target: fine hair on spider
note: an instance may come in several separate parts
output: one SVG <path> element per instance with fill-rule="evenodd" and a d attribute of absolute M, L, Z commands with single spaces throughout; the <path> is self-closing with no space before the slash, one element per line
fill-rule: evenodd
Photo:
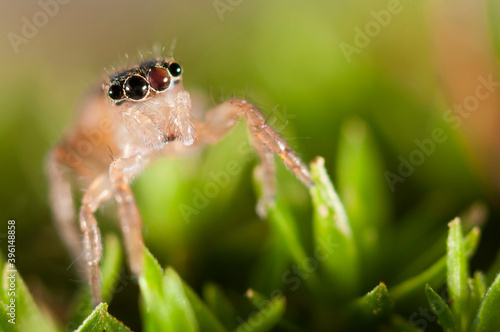
<path fill-rule="evenodd" d="M 183 155 L 217 143 L 243 118 L 249 130 L 250 141 L 260 159 L 259 180 L 262 184 L 263 192 L 258 201 L 256 210 L 259 216 L 265 218 L 268 209 L 274 205 L 275 169 L 275 154 L 297 178 L 308 187 L 313 185 L 309 169 L 283 138 L 268 124 L 267 120 L 255 105 L 244 99 L 232 97 L 216 105 L 199 117 L 193 116 L 192 106 L 190 94 L 183 87 L 182 78 L 183 68 L 171 55 L 165 56 L 165 48 L 156 47 L 138 63 L 110 73 L 96 89 L 85 95 L 71 125 L 49 154 L 46 168 L 50 186 L 50 200 L 54 221 L 63 240 L 74 259 L 83 256 L 78 262 L 90 284 L 93 301 L 98 304 L 101 300 L 101 277 L 99 265 L 102 254 L 101 234 L 94 214 L 105 201 L 112 200 L 117 204 L 119 221 L 130 270 L 136 276 L 141 273 L 143 248 L 142 221 L 130 184 L 136 176 L 142 172 L 147 165 L 159 157 Z M 72 185 L 85 190 L 77 212 L 71 193 Z"/>

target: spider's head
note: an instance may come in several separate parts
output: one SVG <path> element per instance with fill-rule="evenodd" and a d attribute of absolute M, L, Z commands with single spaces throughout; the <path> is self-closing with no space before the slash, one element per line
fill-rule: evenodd
<path fill-rule="evenodd" d="M 110 77 L 109 81 L 104 84 L 104 88 L 110 100 L 116 104 L 120 104 L 126 101 L 139 102 L 151 99 L 160 94 L 173 90 L 175 85 L 179 85 L 181 82 L 182 67 L 173 58 L 168 59 L 156 59 L 142 63 L 139 65 L 117 73 Z"/>
<path fill-rule="evenodd" d="M 156 58 L 151 60 L 117 73 L 110 77 L 108 81 L 104 83 L 103 90 L 112 104 L 116 105 L 121 112 L 124 123 L 130 132 L 135 136 L 140 136 L 151 148 L 160 149 L 169 141 L 179 141 L 187 146 L 192 144 L 196 138 L 195 128 L 191 120 L 191 101 L 188 93 L 183 89 L 181 80 L 182 68 L 173 58 Z"/>

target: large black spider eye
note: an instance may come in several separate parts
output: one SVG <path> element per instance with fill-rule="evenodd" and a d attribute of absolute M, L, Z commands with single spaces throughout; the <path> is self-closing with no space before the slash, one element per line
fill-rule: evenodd
<path fill-rule="evenodd" d="M 168 70 L 173 77 L 177 77 L 181 75 L 182 71 L 182 69 L 180 65 L 178 63 L 174 62 L 168 66 Z"/>
<path fill-rule="evenodd" d="M 148 91 L 148 83 L 143 77 L 136 75 L 133 76 L 129 77 L 126 81 L 124 86 L 126 95 L 129 98 L 135 100 L 139 100 L 143 98 L 147 95 Z"/>
<path fill-rule="evenodd" d="M 110 86 L 108 90 L 108 95 L 111 99 L 116 100 L 122 99 L 123 97 L 123 90 L 121 86 L 117 84 L 114 84 Z"/>

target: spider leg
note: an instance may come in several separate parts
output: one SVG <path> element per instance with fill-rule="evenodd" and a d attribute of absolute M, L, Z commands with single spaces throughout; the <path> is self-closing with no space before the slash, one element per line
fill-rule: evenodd
<path fill-rule="evenodd" d="M 140 155 L 127 158 L 122 158 L 114 160 L 110 167 L 109 176 L 112 186 L 115 199 L 118 205 L 119 220 L 121 224 L 121 228 L 124 239 L 130 270 L 136 275 L 140 274 L 142 267 L 143 240 L 142 233 L 142 222 L 136 202 L 129 184 L 142 168 L 145 161 Z"/>
<path fill-rule="evenodd" d="M 86 263 L 87 274 L 90 284 L 92 298 L 95 304 L 101 302 L 101 290 L 100 285 L 101 279 L 99 267 L 99 262 L 102 256 L 102 247 L 100 231 L 95 218 L 94 213 L 102 203 L 112 197 L 112 193 L 107 175 L 103 174 L 92 181 L 83 198 L 79 216 L 80 225 L 83 236 L 83 251 Z"/>
<path fill-rule="evenodd" d="M 196 123 L 196 130 L 200 138 L 196 144 L 213 144 L 220 140 L 228 131 L 234 127 L 240 117 L 244 117 L 250 132 L 252 142 L 262 162 L 261 169 L 261 178 L 263 182 L 264 194 L 263 198 L 257 207 L 258 213 L 262 216 L 266 214 L 263 210 L 263 204 L 268 205 L 272 205 L 274 201 L 274 162 L 272 156 L 274 154 L 279 156 L 289 170 L 295 174 L 297 178 L 307 186 L 312 186 L 313 182 L 311 176 L 308 166 L 299 158 L 282 137 L 267 124 L 263 115 L 254 105 L 242 99 L 235 98 L 227 101 L 215 107 L 207 113 L 206 121 Z"/>
<path fill-rule="evenodd" d="M 66 177 L 66 170 L 62 164 L 57 161 L 57 148 L 54 148 L 49 155 L 47 160 L 46 171 L 48 176 L 50 191 L 50 200 L 51 210 L 59 233 L 65 245 L 68 249 L 73 260 L 77 261 L 81 268 L 80 271 L 83 271 L 83 262 L 78 259 L 81 254 L 80 236 L 75 224 L 75 209 L 71 191 L 71 187 L 70 183 Z"/>
<path fill-rule="evenodd" d="M 275 204 L 275 165 L 273 153 L 266 149 L 264 145 L 259 141 L 253 138 L 253 145 L 262 162 L 256 169 L 257 178 L 261 181 L 263 192 L 257 204 L 256 211 L 261 218 L 267 217 L 267 208 L 273 208 Z"/>

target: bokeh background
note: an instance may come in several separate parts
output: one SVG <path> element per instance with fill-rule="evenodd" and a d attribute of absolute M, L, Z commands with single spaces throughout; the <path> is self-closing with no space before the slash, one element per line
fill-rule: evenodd
<path fill-rule="evenodd" d="M 75 290 L 84 284 L 73 268 L 51 221 L 43 163 L 51 146 L 61 137 L 85 91 L 97 85 L 111 66 L 120 66 L 126 53 L 132 58 L 158 44 L 170 48 L 175 39 L 174 57 L 184 66 L 184 86 L 198 101 L 196 105 L 210 105 L 210 100 L 245 95 L 262 108 L 264 114 L 272 114 L 273 124 L 307 162 L 321 155 L 335 184 L 341 171 L 336 168 L 337 144 L 344 124 L 353 118 L 364 121 L 374 138 L 376 152 L 383 166 L 377 180 L 385 184 L 385 170 L 397 174 L 401 156 L 407 159 L 417 147 L 414 141 L 429 138 L 435 128 L 442 128 L 448 137 L 403 183 L 397 183 L 393 192 L 387 184 L 382 193 L 390 202 L 388 222 L 396 227 L 401 220 L 412 219 L 427 226 L 410 246 L 428 247 L 443 235 L 448 221 L 474 206 L 475 213 L 487 215 L 484 236 L 473 266 L 487 268 L 498 250 L 498 195 L 500 191 L 500 91 L 499 86 L 455 127 L 442 116 L 474 93 L 480 76 L 498 81 L 498 53 L 500 49 L 500 3 L 496 1 L 451 0 L 399 2 L 402 10 L 363 47 L 347 58 L 342 49 L 343 42 L 355 46 L 356 28 L 364 29 L 374 18 L 371 12 L 388 9 L 388 1 L 371 0 L 341 1 L 131 1 L 71 1 L 59 5 L 57 12 L 26 41 L 13 48 L 10 32 L 21 36 L 25 18 L 32 22 L 35 14 L 43 9 L 38 1 L 1 1 L 0 6 L 1 50 L 0 111 L 0 221 L 5 230 L 8 219 L 17 220 L 17 265 L 37 300 L 47 303 L 62 322 Z M 226 140 L 204 152 L 179 160 L 164 159 L 151 165 L 133 185 L 145 224 L 146 243 L 163 265 L 172 265 L 196 289 L 209 280 L 238 295 L 259 278 L 254 268 L 267 244 L 268 225 L 257 218 L 254 209 L 256 202 L 251 179 L 256 159 L 237 152 L 237 145 L 246 140 L 246 130 L 241 124 Z M 202 190 L 210 180 L 209 172 L 223 170 L 230 160 L 236 160 L 242 171 L 188 223 L 179 208 L 182 204 L 191 205 L 197 189 Z M 306 230 L 310 212 L 308 192 L 280 165 L 278 169 L 278 194 L 291 204 Z M 132 328 L 138 329 L 137 288 L 132 281 L 113 301 L 109 310 Z M 98 212 L 103 232 L 118 232 L 112 203 Z M 395 274 L 402 266 L 387 267 L 381 275 Z"/>

